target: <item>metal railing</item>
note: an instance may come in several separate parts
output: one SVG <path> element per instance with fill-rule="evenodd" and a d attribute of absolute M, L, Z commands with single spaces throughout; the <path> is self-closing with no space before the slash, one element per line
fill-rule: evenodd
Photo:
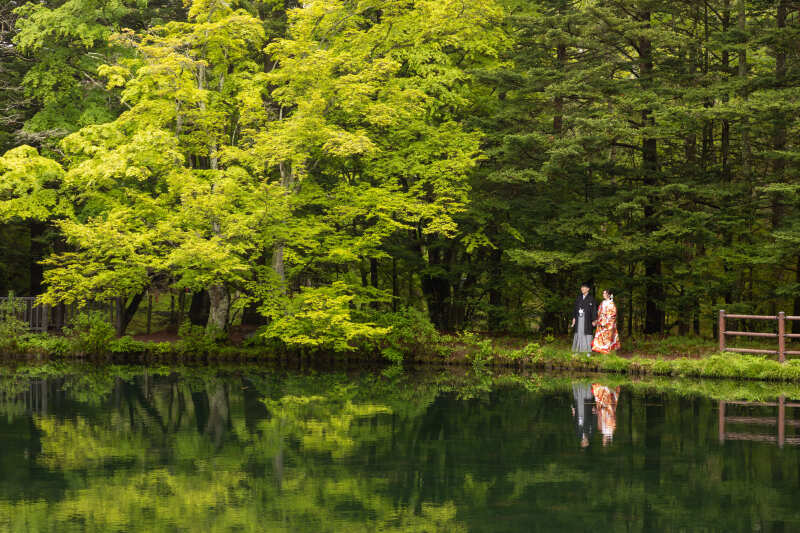
<path fill-rule="evenodd" d="M 786 333 L 786 321 L 800 321 L 800 316 L 787 316 L 783 311 L 774 316 L 766 315 L 726 314 L 725 310 L 719 310 L 719 350 L 732 352 L 779 355 L 779 362 L 785 362 L 785 355 L 800 355 L 800 351 L 786 349 L 786 339 L 800 339 L 800 334 Z M 759 332 L 731 331 L 726 329 L 726 319 L 769 320 L 777 320 L 777 333 Z M 730 336 L 740 336 L 762 338 L 776 338 L 778 342 L 778 350 L 773 350 L 742 348 L 732 348 L 727 346 L 725 339 Z"/>

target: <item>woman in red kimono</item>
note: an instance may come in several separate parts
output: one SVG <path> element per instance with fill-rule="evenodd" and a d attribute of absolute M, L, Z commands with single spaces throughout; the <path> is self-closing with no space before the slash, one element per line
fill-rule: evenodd
<path fill-rule="evenodd" d="M 608 290 L 603 290 L 604 301 L 599 306 L 596 331 L 592 344 L 592 351 L 602 353 L 609 353 L 620 348 L 620 342 L 616 324 L 617 312 L 613 299 L 613 294 Z"/>
<path fill-rule="evenodd" d="M 616 412 L 620 390 L 620 386 L 613 389 L 598 383 L 592 383 L 592 392 L 595 398 L 597 413 L 598 426 L 602 435 L 602 441 L 603 447 L 611 444 L 616 426 Z"/>

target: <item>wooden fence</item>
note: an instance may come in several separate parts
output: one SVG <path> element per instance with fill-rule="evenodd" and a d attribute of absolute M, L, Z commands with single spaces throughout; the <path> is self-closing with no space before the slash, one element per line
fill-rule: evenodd
<path fill-rule="evenodd" d="M 64 326 L 69 325 L 80 309 L 75 305 L 59 304 L 55 306 L 44 304 L 36 304 L 37 297 L 24 297 L 12 296 L 13 304 L 9 306 L 9 297 L 0 297 L 0 315 L 7 314 L 12 311 L 17 319 L 28 324 L 28 329 L 33 332 L 61 331 Z M 93 303 L 89 307 L 90 309 L 108 311 L 113 318 L 113 310 L 109 310 L 109 304 Z"/>
<path fill-rule="evenodd" d="M 773 442 L 782 448 L 784 444 L 800 446 L 800 437 L 793 436 L 787 437 L 785 431 L 787 426 L 796 428 L 800 427 L 800 420 L 786 420 L 786 407 L 795 408 L 800 407 L 800 403 L 787 403 L 784 396 L 780 396 L 777 402 L 720 401 L 718 418 L 719 436 L 720 443 L 730 440 L 768 442 Z M 758 407 L 778 407 L 777 417 L 728 416 L 726 412 L 726 405 L 736 405 Z M 776 431 L 772 433 L 733 432 L 727 431 L 727 424 L 734 424 L 752 426 L 777 426 Z"/>
<path fill-rule="evenodd" d="M 36 304 L 37 297 L 12 297 L 0 297 L 0 319 L 5 314 L 13 313 L 16 318 L 28 324 L 29 330 L 35 332 L 60 331 L 64 326 L 68 325 L 81 309 L 76 304 L 59 304 L 55 306 Z M 124 308 L 124 300 L 117 298 L 109 300 L 87 302 L 82 309 L 101 312 L 107 315 L 109 322 L 119 330 L 120 316 Z M 153 295 L 148 292 L 146 311 L 146 333 L 149 334 L 151 330 L 153 299 Z M 181 304 L 179 320 L 183 313 L 183 300 Z M 172 309 L 168 314 L 170 320 L 173 315 Z M 13 299 L 13 304 L 9 305 L 9 298 Z M 158 315 L 164 312 L 154 312 Z"/>
<path fill-rule="evenodd" d="M 9 297 L 0 297 L 0 308 L 5 313 L 13 312 L 14 316 L 18 319 L 28 324 L 30 330 L 37 332 L 46 332 L 51 324 L 51 307 L 48 305 L 37 305 L 34 297 L 10 297 L 13 302 L 13 310 L 6 309 L 9 302 Z"/>
<path fill-rule="evenodd" d="M 786 321 L 800 321 L 800 316 L 787 316 L 784 311 L 775 316 L 764 315 L 726 314 L 725 310 L 719 310 L 719 347 L 720 351 L 726 351 L 744 353 L 769 354 L 778 355 L 780 362 L 785 362 L 785 355 L 800 355 L 800 351 L 786 350 L 786 339 L 800 339 L 800 334 L 796 334 L 786 333 Z M 769 320 L 773 320 L 777 321 L 777 333 L 762 332 L 730 331 L 726 329 L 726 319 Z M 776 338 L 778 343 L 777 350 L 754 349 L 742 348 L 732 348 L 727 346 L 725 338 L 731 336 L 739 336 L 763 338 Z"/>

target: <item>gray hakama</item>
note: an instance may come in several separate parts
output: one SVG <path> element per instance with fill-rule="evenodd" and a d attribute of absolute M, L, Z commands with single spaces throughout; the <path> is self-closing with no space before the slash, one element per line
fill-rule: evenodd
<path fill-rule="evenodd" d="M 573 339 L 572 350 L 573 352 L 584 353 L 590 353 L 593 335 L 589 334 L 585 334 L 585 316 L 581 314 L 577 320 Z"/>

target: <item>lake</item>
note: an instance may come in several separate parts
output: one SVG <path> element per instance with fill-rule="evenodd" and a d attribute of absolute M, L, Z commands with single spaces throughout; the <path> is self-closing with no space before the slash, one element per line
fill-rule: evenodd
<path fill-rule="evenodd" d="M 0 368 L 0 531 L 21 532 L 119 531 L 458 532 L 596 531 L 800 531 L 800 432 L 799 386 L 715 381 L 664 380 L 634 381 L 617 376 L 494 375 L 469 372 L 296 372 L 250 366 L 186 367 L 98 366 L 54 363 Z"/>

